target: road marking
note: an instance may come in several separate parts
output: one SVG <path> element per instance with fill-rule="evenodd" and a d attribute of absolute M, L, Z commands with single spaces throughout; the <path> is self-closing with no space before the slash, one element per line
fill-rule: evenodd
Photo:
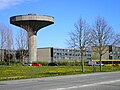
<path fill-rule="evenodd" d="M 96 83 L 91 84 L 87 84 L 78 86 L 74 86 L 70 87 L 62 88 L 50 89 L 51 90 L 67 90 L 80 88 L 92 86 L 104 84 L 109 84 L 117 82 L 120 82 L 120 80 L 115 80 L 113 81 L 109 81 Z"/>

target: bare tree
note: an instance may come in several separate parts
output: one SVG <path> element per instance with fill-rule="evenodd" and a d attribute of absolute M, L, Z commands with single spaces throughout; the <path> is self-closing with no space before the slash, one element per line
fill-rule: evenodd
<path fill-rule="evenodd" d="M 86 52 L 86 47 L 88 46 L 88 42 L 90 34 L 89 33 L 89 27 L 86 23 L 81 17 L 77 23 L 75 23 L 75 27 L 74 25 L 75 29 L 75 30 L 71 32 L 70 31 L 69 37 L 70 35 L 70 39 L 68 40 L 68 44 L 73 48 L 79 48 L 80 52 L 80 54 L 81 58 L 80 56 L 81 60 L 80 60 L 82 63 L 82 72 L 84 72 L 84 61 L 83 57 L 85 50 Z"/>
<path fill-rule="evenodd" d="M 115 35 L 111 26 L 109 26 L 105 20 L 103 19 L 105 18 L 99 17 L 98 16 L 95 22 L 95 24 L 91 31 L 90 42 L 92 45 L 93 46 L 95 47 L 93 51 L 94 52 L 98 53 L 99 54 L 100 66 L 100 71 L 102 71 L 102 67 L 101 62 L 102 57 L 108 50 L 108 48 L 106 46 L 115 44 L 117 40 L 115 39 Z"/>
<path fill-rule="evenodd" d="M 8 26 L 2 24 L 0 27 L 1 27 L 0 30 L 0 35 L 1 33 L 0 38 L 1 42 L 0 40 L 1 55 L 1 60 L 7 62 L 8 65 L 10 61 L 10 57 L 11 59 L 13 58 L 11 58 L 12 56 L 11 50 L 13 49 L 13 40 L 12 31 L 9 27 L 8 29 Z"/>
<path fill-rule="evenodd" d="M 116 34 L 115 37 L 115 45 L 116 45 L 120 46 L 120 33 L 118 34 Z"/>
<path fill-rule="evenodd" d="M 6 26 L 2 24 L 0 27 L 0 43 L 1 55 L 1 60 L 2 62 L 4 58 L 4 54 L 3 49 L 5 48 L 6 38 L 6 34 L 7 30 L 6 32 Z"/>
<path fill-rule="evenodd" d="M 13 50 L 13 34 L 11 29 L 7 28 L 6 37 L 6 49 L 9 50 Z"/>
<path fill-rule="evenodd" d="M 69 46 L 69 47 L 73 49 L 73 53 L 75 56 L 76 52 L 76 45 L 77 47 L 76 43 L 76 39 L 74 38 L 76 38 L 74 34 L 74 32 L 70 32 L 69 35 L 70 37 L 69 38 L 71 39 L 67 40 L 67 42 Z M 77 61 L 75 57 L 71 58 L 75 63 Z"/>
<path fill-rule="evenodd" d="M 22 63 L 24 63 L 24 60 L 27 55 L 28 57 L 28 51 L 27 53 L 28 47 L 28 33 L 24 30 L 21 29 L 19 33 L 17 34 L 16 41 L 16 45 L 17 49 L 19 52 L 18 51 L 19 55 L 18 57 L 21 59 L 22 59 Z"/>
<path fill-rule="evenodd" d="M 120 33 L 118 36 L 118 42 L 120 46 Z"/>
<path fill-rule="evenodd" d="M 14 46 L 13 41 L 13 34 L 12 29 L 8 28 L 7 27 L 6 38 L 6 43 L 5 48 L 7 52 L 6 51 L 7 57 L 7 64 L 10 64 L 11 59 L 13 59 L 13 50 Z"/>

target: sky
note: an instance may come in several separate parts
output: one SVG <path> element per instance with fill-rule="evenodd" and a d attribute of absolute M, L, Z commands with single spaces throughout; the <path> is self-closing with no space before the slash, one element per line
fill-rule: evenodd
<path fill-rule="evenodd" d="M 81 17 L 88 23 L 92 26 L 94 24 L 96 17 L 100 16 L 104 18 L 111 27 L 112 25 L 112 27 L 116 33 L 120 33 L 120 0 L 0 0 L 0 23 L 8 26 L 12 29 L 14 33 L 14 37 L 16 37 L 18 32 L 21 29 L 18 27 L 10 24 L 10 19 L 9 19 L 11 16 L 29 14 L 33 14 L 46 15 L 53 16 L 54 18 L 54 24 L 41 29 L 37 34 L 37 48 L 48 47 L 67 48 L 68 46 L 68 45 L 65 40 L 69 38 L 69 34 L 67 34 L 73 30 L 74 30 L 74 25 L 79 19 Z"/>

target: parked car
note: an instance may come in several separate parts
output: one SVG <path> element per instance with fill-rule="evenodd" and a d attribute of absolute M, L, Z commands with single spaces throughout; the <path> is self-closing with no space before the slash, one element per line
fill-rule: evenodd
<path fill-rule="evenodd" d="M 32 66 L 44 66 L 42 64 L 36 63 L 32 63 Z"/>
<path fill-rule="evenodd" d="M 24 63 L 23 66 L 32 66 L 32 64 L 28 63 Z"/>
<path fill-rule="evenodd" d="M 57 66 L 59 65 L 55 62 L 52 62 L 47 65 L 49 66 Z"/>
<path fill-rule="evenodd" d="M 31 63 L 33 64 L 28 63 L 24 63 L 23 66 L 44 66 L 42 64 L 36 63 Z"/>
<path fill-rule="evenodd" d="M 95 66 L 93 65 L 97 66 L 100 66 L 100 63 L 99 62 L 95 62 L 89 61 L 88 64 L 88 66 Z M 101 66 L 103 66 L 105 65 L 101 63 Z"/>
<path fill-rule="evenodd" d="M 98 62 L 97 61 L 95 65 L 97 66 L 100 66 L 100 63 Z M 103 62 L 102 64 L 101 62 L 101 66 L 104 66 Z"/>

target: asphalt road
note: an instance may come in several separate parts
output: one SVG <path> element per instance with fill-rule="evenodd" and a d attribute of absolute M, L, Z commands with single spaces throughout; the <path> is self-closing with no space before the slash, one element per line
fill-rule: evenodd
<path fill-rule="evenodd" d="M 91 74 L 77 75 L 62 76 L 54 77 L 41 78 L 29 79 L 20 80 L 6 81 L 0 81 L 0 90 L 120 90 L 120 72 L 111 72 L 107 73 L 95 73 Z"/>

